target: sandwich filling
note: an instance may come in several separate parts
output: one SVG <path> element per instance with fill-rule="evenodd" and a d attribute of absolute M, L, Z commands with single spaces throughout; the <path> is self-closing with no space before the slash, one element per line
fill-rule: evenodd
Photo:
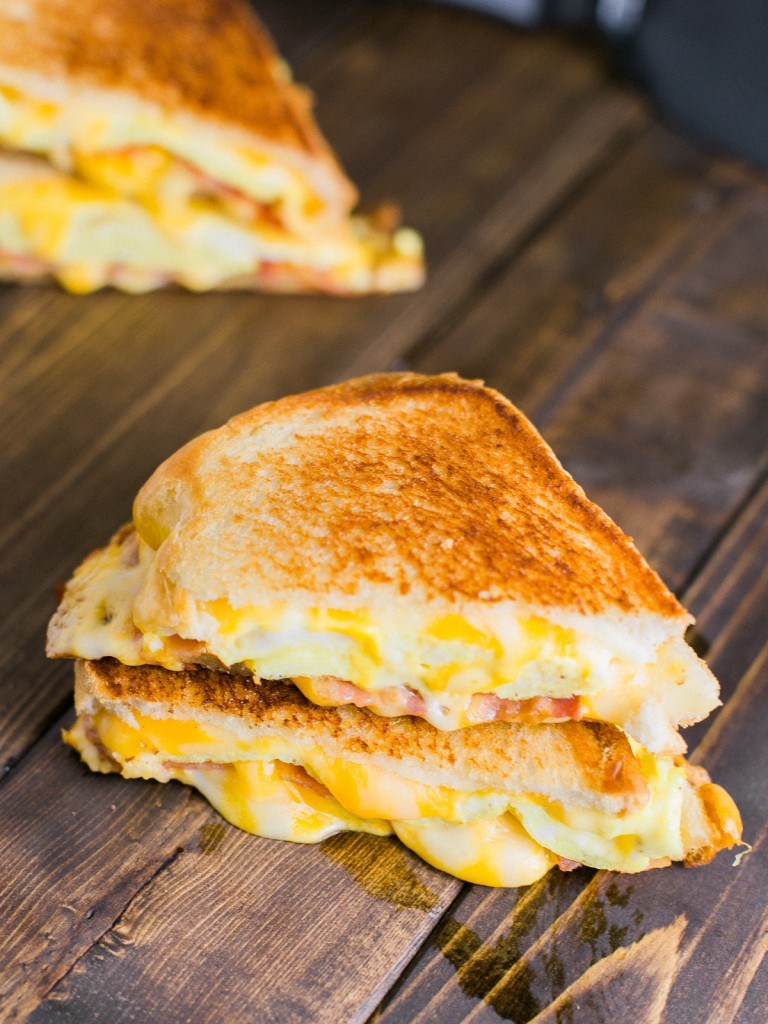
<path fill-rule="evenodd" d="M 84 294 L 109 284 L 137 293 L 175 281 L 193 290 L 258 282 L 262 288 L 278 290 L 304 289 L 346 293 L 417 288 L 422 279 L 422 242 L 416 232 L 386 222 L 387 217 L 350 217 L 354 191 L 341 174 L 320 173 L 308 157 L 265 140 L 261 147 L 236 135 L 210 138 L 206 130 L 180 116 L 170 118 L 158 108 L 102 99 L 99 104 L 74 95 L 65 105 L 50 97 L 30 97 L 19 87 L 0 83 L 0 159 L 0 272 L 53 273 L 68 290 Z"/>
<path fill-rule="evenodd" d="M 159 190 L 153 201 L 137 202 L 125 197 L 116 189 L 58 171 L 42 161 L 0 152 L 0 273 L 20 268 L 54 274 L 68 290 L 82 294 L 110 284 L 139 293 L 174 281 L 196 291 L 257 279 L 262 287 L 277 290 L 300 286 L 312 290 L 349 292 L 400 287 L 398 280 L 405 282 L 420 259 L 420 241 L 414 232 L 404 228 L 392 234 L 361 218 L 344 219 L 317 236 L 288 229 L 272 204 L 245 204 L 247 216 L 232 215 L 239 198 L 231 195 L 224 203 L 209 189 L 200 189 L 182 201 L 167 200 Z M 185 188 L 182 168 L 166 172 L 163 184 L 172 193 L 174 175 Z"/>
<path fill-rule="evenodd" d="M 155 664 L 174 671 L 196 663 L 264 679 L 289 679 L 318 706 L 358 705 L 385 716 L 415 715 L 446 731 L 491 721 L 553 722 L 586 718 L 616 724 L 653 753 L 680 753 L 685 747 L 676 726 L 706 712 L 697 706 L 712 697 L 700 680 L 711 678 L 681 638 L 665 641 L 651 663 L 639 663 L 620 647 L 537 614 L 474 623 L 462 614 L 445 614 L 419 621 L 410 616 L 337 608 L 259 607 L 233 608 L 225 599 L 208 600 L 194 610 L 195 635 L 182 635 L 156 621 L 146 612 L 173 591 L 171 582 L 155 571 L 153 549 L 130 526 L 119 533 L 108 546 L 93 553 L 77 570 L 49 627 L 49 655 L 97 659 L 112 656 L 127 665 Z"/>
<path fill-rule="evenodd" d="M 223 816 L 241 829 L 270 838 L 313 843 L 341 830 L 394 834 L 431 864 L 468 881 L 497 886 L 529 885 L 557 863 L 633 872 L 679 860 L 702 863 L 723 847 L 738 842 L 741 828 L 737 810 L 725 792 L 710 783 L 702 769 L 691 769 L 682 759 L 656 758 L 638 747 L 628 756 L 617 733 L 606 742 L 616 791 L 601 793 L 573 784 L 569 793 L 548 791 L 527 773 L 530 790 L 504 782 L 477 787 L 480 776 L 469 767 L 461 786 L 439 784 L 427 772 L 415 770 L 410 760 L 372 749 L 368 738 L 353 757 L 355 723 L 365 734 L 369 717 L 365 711 L 346 712 L 344 750 L 303 728 L 301 697 L 280 698 L 280 688 L 273 687 L 275 704 L 250 720 L 243 706 L 249 700 L 248 687 L 258 696 L 258 684 L 243 682 L 236 701 L 240 716 L 213 715 L 197 695 L 203 714 L 178 699 L 160 701 L 155 682 L 166 683 L 161 669 L 143 686 L 142 674 L 112 666 L 78 664 L 78 721 L 65 737 L 95 771 L 119 771 L 124 777 L 180 781 L 198 788 Z M 488 727 L 480 726 L 462 739 L 467 749 L 482 749 Z M 206 684 L 205 674 L 186 673 L 187 696 Z M 553 776 L 564 775 L 562 750 L 551 749 Z M 287 702 L 293 729 L 283 729 L 277 720 Z M 174 688 L 173 673 L 165 673 L 169 692 Z M 587 745 L 591 737 L 585 733 L 577 742 Z M 515 734 L 516 743 L 526 742 L 523 734 Z M 566 727 L 588 731 L 588 725 Z"/>

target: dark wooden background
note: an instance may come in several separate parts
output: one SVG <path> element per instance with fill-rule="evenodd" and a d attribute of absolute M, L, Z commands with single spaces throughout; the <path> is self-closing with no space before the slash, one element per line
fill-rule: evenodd
<path fill-rule="evenodd" d="M 419 295 L 353 300 L 166 293 L 134 298 L 108 292 L 83 300 L 46 288 L 0 290 L 1 606 L 0 707 L 0 1019 L 41 1022 L 379 1022 L 461 1022 L 765 1024 L 768 1019 L 766 822 L 768 802 L 767 690 L 768 193 L 764 176 L 700 150 L 657 122 L 636 95 L 612 79 L 599 55 L 558 35 L 523 35 L 499 23 L 448 8 L 341 0 L 294 4 L 269 1 L 261 9 L 298 77 L 317 92 L 319 120 L 369 203 L 395 195 L 428 244 L 430 281 Z M 401 367 L 479 376 L 506 393 L 534 419 L 587 492 L 614 516 L 699 617 L 697 643 L 721 678 L 727 705 L 690 736 L 692 752 L 739 801 L 752 851 L 736 869 L 729 853 L 697 872 L 675 867 L 641 876 L 554 872 L 528 890 L 498 891 L 461 884 L 427 867 L 390 840 L 342 835 L 313 848 L 256 839 L 230 828 L 189 789 L 91 776 L 59 741 L 60 728 L 71 716 L 71 666 L 43 659 L 43 635 L 56 583 L 128 516 L 134 491 L 160 460 L 192 435 L 257 402 L 362 372 Z"/>

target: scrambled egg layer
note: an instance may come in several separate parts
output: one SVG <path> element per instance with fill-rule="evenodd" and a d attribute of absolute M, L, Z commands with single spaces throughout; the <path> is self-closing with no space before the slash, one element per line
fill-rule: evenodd
<path fill-rule="evenodd" d="M 648 868 L 652 861 L 683 858 L 682 804 L 686 781 L 685 769 L 640 751 L 640 764 L 652 795 L 640 811 L 621 816 L 585 808 L 572 808 L 538 797 L 433 786 L 382 768 L 331 758 L 320 748 L 295 748 L 284 738 L 251 739 L 221 727 L 125 711 L 125 718 L 101 707 L 86 724 L 82 718 L 65 737 L 95 770 L 119 770 L 125 777 L 176 779 L 197 787 L 228 820 L 244 830 L 272 838 L 312 843 L 345 828 L 383 835 L 391 831 L 429 863 L 468 881 L 495 886 L 527 885 L 545 873 L 560 856 L 595 867 L 635 872 Z M 307 786 L 284 771 L 288 765 L 298 765 L 306 774 Z M 110 756 L 106 761 L 98 745 Z"/>
<path fill-rule="evenodd" d="M 172 279 L 193 290 L 203 290 L 239 276 L 256 273 L 262 264 L 308 268 L 340 287 L 352 290 L 367 287 L 377 254 L 364 242 L 340 230 L 317 240 L 302 238 L 273 223 L 240 224 L 205 200 L 195 200 L 176 208 L 158 203 L 154 209 L 135 203 L 107 190 L 42 167 L 25 166 L 14 179 L 5 174 L 0 181 L 0 251 L 44 262 L 70 291 L 83 294 L 116 282 L 129 291 L 142 291 Z"/>
<path fill-rule="evenodd" d="M 169 185 L 182 160 L 211 178 L 266 204 L 280 200 L 289 223 L 303 221 L 317 213 L 317 196 L 301 168 L 277 163 L 265 153 L 234 141 L 219 146 L 198 126 L 186 122 L 183 116 L 167 117 L 160 111 L 123 102 L 98 109 L 90 101 L 73 96 L 63 105 L 34 98 L 9 85 L 0 85 L 0 142 L 13 149 L 42 154 L 69 171 L 74 167 L 82 177 L 135 199 L 156 198 L 165 191 L 165 198 L 187 198 L 200 183 L 189 183 L 180 192 L 178 178 Z"/>
<path fill-rule="evenodd" d="M 473 694 L 486 693 L 509 699 L 580 696 L 589 717 L 626 726 L 641 704 L 655 701 L 653 686 L 679 679 L 685 670 L 672 658 L 653 666 L 634 666 L 602 642 L 533 615 L 507 623 L 505 642 L 455 613 L 441 616 L 424 625 L 404 619 L 384 624 L 374 614 L 339 609 L 233 608 L 224 599 L 205 603 L 198 618 L 204 635 L 184 638 L 161 631 L 150 622 L 136 621 L 136 606 L 151 568 L 154 551 L 134 533 L 94 553 L 75 573 L 51 637 L 49 654 L 96 659 L 111 656 L 128 665 L 156 664 L 175 671 L 209 654 L 226 666 L 243 665 L 261 678 L 294 678 L 306 696 L 318 705 L 328 704 L 315 680 L 326 676 L 348 681 L 368 693 L 384 695 L 374 707 L 378 714 L 404 714 L 402 703 L 387 704 L 385 690 L 406 685 L 424 700 L 424 717 L 437 728 L 451 730 L 471 724 L 467 714 Z M 662 728 L 672 750 L 678 738 L 659 709 Z M 652 746 L 642 734 L 639 741 Z"/>

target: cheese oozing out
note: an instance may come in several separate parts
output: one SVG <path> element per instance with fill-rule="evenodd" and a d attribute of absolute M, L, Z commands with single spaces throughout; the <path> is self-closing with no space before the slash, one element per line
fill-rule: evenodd
<path fill-rule="evenodd" d="M 631 872 L 645 870 L 656 862 L 685 857 L 682 816 L 684 793 L 690 787 L 684 767 L 639 751 L 639 762 L 651 796 L 638 811 L 617 815 L 583 807 L 568 807 L 540 796 L 454 789 L 426 784 L 382 767 L 331 758 L 319 747 L 298 746 L 283 737 L 255 738 L 223 726 L 167 717 L 161 718 L 125 708 L 94 705 L 64 737 L 96 771 L 119 771 L 128 778 L 176 779 L 198 788 L 227 819 L 244 830 L 272 838 L 313 843 L 346 828 L 382 835 L 392 832 L 428 862 L 464 880 L 497 886 L 527 885 L 545 873 L 560 857 L 597 867 Z"/>
<path fill-rule="evenodd" d="M 328 679 L 347 681 L 374 698 L 367 703 L 379 715 L 419 714 L 438 729 L 450 730 L 474 724 L 472 705 L 474 695 L 491 694 L 503 700 L 578 697 L 586 717 L 617 724 L 646 748 L 659 753 L 680 752 L 685 746 L 675 728 L 686 710 L 695 712 L 703 700 L 688 666 L 694 657 L 682 639 L 665 643 L 650 663 L 637 663 L 610 642 L 531 614 L 480 625 L 459 614 L 445 614 L 418 622 L 411 616 L 331 608 L 263 607 L 234 608 L 224 599 L 203 602 L 197 610 L 194 636 L 182 636 L 141 616 L 142 600 L 152 576 L 154 550 L 130 529 L 88 558 L 74 575 L 49 632 L 49 654 L 90 659 L 113 657 L 128 665 L 156 664 L 175 671 L 190 664 L 211 662 L 254 673 L 258 678 L 292 678 L 308 698 L 321 706 L 345 701 L 329 696 Z M 420 706 L 413 712 L 407 700 L 416 693 Z"/>
<path fill-rule="evenodd" d="M 330 231 L 320 240 L 294 234 L 274 222 L 239 223 L 206 199 L 192 199 L 181 207 L 159 202 L 152 209 L 33 161 L 4 157 L 0 175 L 0 252 L 41 262 L 72 292 L 89 292 L 109 283 L 119 283 L 125 290 L 142 291 L 172 279 L 193 290 L 202 290 L 255 272 L 262 266 L 303 268 L 331 286 L 354 291 L 369 286 L 371 272 L 379 257 L 374 240 L 365 238 L 365 229 Z"/>

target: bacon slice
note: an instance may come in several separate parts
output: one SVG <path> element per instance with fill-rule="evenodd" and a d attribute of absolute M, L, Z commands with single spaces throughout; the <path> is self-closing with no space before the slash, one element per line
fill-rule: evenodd
<path fill-rule="evenodd" d="M 513 700 L 501 698 L 491 693 L 472 695 L 466 714 L 468 724 L 478 724 L 495 721 L 524 721 L 534 723 L 579 720 L 583 717 L 585 709 L 579 696 L 560 698 L 539 696 L 522 700 Z M 426 714 L 426 703 L 422 695 L 405 685 L 390 687 L 374 692 L 366 691 L 347 681 L 333 677 L 326 676 L 313 679 L 313 688 L 318 698 L 329 705 L 353 704 L 358 707 L 375 706 L 395 715 L 408 714 L 423 718 Z"/>
<path fill-rule="evenodd" d="M 565 872 L 570 872 L 581 868 L 583 865 L 579 862 L 562 857 L 557 857 L 557 864 L 559 869 Z"/>
<path fill-rule="evenodd" d="M 474 724 L 493 721 L 527 721 L 532 723 L 580 720 L 585 712 L 579 696 L 557 698 L 541 696 L 519 700 L 504 699 L 490 693 L 473 695 L 467 714 L 468 719 Z"/>
<path fill-rule="evenodd" d="M 213 179 L 192 162 L 170 153 L 160 147 L 135 143 L 106 151 L 102 154 L 107 160 L 111 157 L 140 158 L 145 154 L 155 152 L 165 159 L 168 170 L 182 170 L 188 177 L 189 186 L 187 199 L 205 199 L 219 202 L 224 210 L 241 224 L 266 223 L 277 229 L 286 230 L 280 215 L 279 204 L 262 202 L 248 195 L 238 188 Z M 141 168 L 139 168 L 137 180 L 141 180 Z"/>
<path fill-rule="evenodd" d="M 280 777 L 285 781 L 309 789 L 322 796 L 331 797 L 330 791 L 321 783 L 310 775 L 303 766 L 279 760 L 275 762 Z"/>

